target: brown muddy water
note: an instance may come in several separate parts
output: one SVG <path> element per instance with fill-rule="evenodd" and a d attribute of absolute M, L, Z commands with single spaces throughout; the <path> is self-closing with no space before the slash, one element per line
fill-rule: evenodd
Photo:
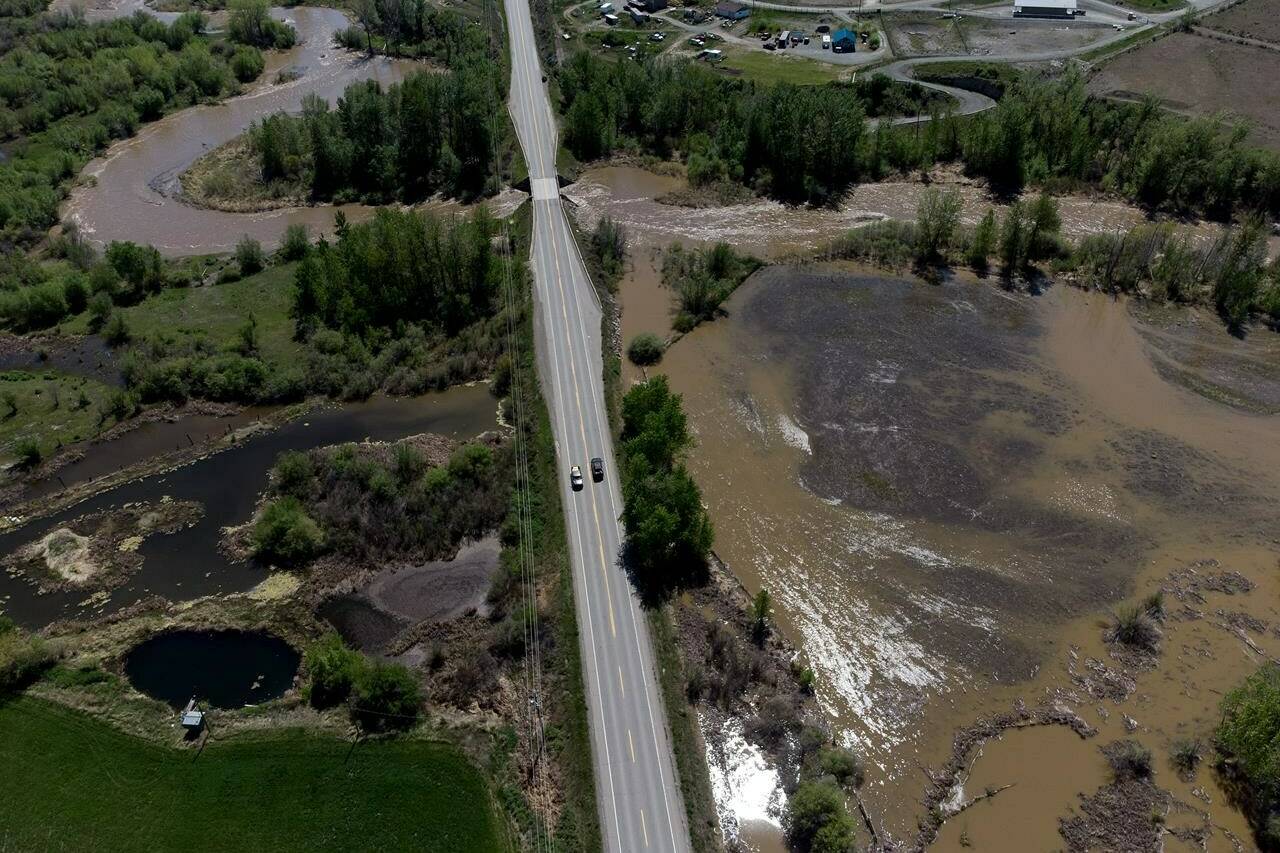
<path fill-rule="evenodd" d="M 216 105 L 204 105 L 182 110 L 144 127 L 140 133 L 115 145 L 85 168 L 81 184 L 74 189 L 63 211 L 64 218 L 74 221 L 91 241 L 100 245 L 116 239 L 151 244 L 168 256 L 229 252 L 245 234 L 271 247 L 278 244 L 287 226 L 305 224 L 313 236 L 332 233 L 334 214 L 340 210 L 353 222 L 370 217 L 375 208 L 357 204 L 296 207 L 253 213 L 234 213 L 194 207 L 180 199 L 179 175 L 202 155 L 246 131 L 256 121 L 278 111 L 299 112 L 305 96 L 314 94 L 333 103 L 350 83 L 373 78 L 385 85 L 401 80 L 416 64 L 349 52 L 334 45 L 334 34 L 349 24 L 347 17 L 337 9 L 301 6 L 288 9 L 272 8 L 273 17 L 289 22 L 298 31 L 299 45 L 286 52 L 267 52 L 267 66 L 259 81 L 245 93 Z M 138 4 L 127 2 L 99 11 L 99 15 L 130 14 Z M 461 210 L 461 205 L 434 200 L 424 206 L 443 211 Z M 283 83 L 275 82 L 278 71 L 295 71 L 300 77 Z M 510 193 L 496 201 L 501 208 L 514 207 L 516 194 Z"/>
<path fill-rule="evenodd" d="M 250 518 L 257 498 L 266 485 L 269 470 L 279 453 L 351 441 L 396 439 L 419 433 L 435 433 L 463 439 L 497 426 L 497 405 L 485 384 L 478 384 L 415 398 L 374 397 L 368 401 L 323 409 L 225 450 L 170 471 L 121 485 L 65 510 L 30 523 L 0 537 L 0 552 L 8 553 L 85 514 L 137 502 L 154 502 L 166 498 L 200 502 L 205 513 L 198 523 L 176 534 L 150 537 L 141 545 L 142 566 L 127 584 L 105 596 L 86 598 L 82 590 L 41 594 L 27 578 L 0 573 L 0 611 L 25 627 L 36 628 L 61 618 L 96 618 L 155 594 L 178 602 L 207 595 L 247 590 L 266 578 L 269 569 L 252 561 L 236 564 L 218 549 L 223 528 L 242 524 Z M 152 448 L 152 455 L 171 449 L 166 445 Z"/>
<path fill-rule="evenodd" d="M 727 316 L 680 339 L 659 367 L 682 394 L 699 442 L 690 462 L 716 525 L 717 550 L 752 592 L 764 586 L 773 593 L 777 619 L 818 675 L 818 702 L 843 741 L 859 750 L 871 766 L 864 797 L 885 835 L 912 839 L 928 779 L 921 769 L 946 763 L 955 731 L 1022 701 L 1070 706 L 1100 732 L 1086 741 L 1064 728 L 1018 731 L 988 745 L 954 799 L 957 804 L 990 786 L 1014 785 L 946 825 L 935 847 L 1020 851 L 1063 847 L 1057 824 L 1108 779 L 1098 746 L 1130 735 L 1157 755 L 1157 784 L 1209 817 L 1208 850 L 1229 849 L 1249 831 L 1205 767 L 1194 782 L 1179 781 L 1166 759 L 1175 738 L 1210 735 L 1221 696 L 1268 656 L 1280 654 L 1275 508 L 1280 497 L 1280 417 L 1243 410 L 1275 411 L 1274 334 L 1261 331 L 1243 345 L 1217 335 L 1207 314 L 1155 317 L 1099 295 L 1059 286 L 1037 297 L 972 280 L 931 285 L 849 267 L 772 267 L 753 277 L 727 302 Z M 651 202 L 668 184 L 632 170 L 599 170 L 577 189 L 584 222 L 605 211 L 629 227 L 632 269 L 622 284 L 623 336 L 669 329 L 669 295 L 659 287 L 652 248 L 675 239 L 725 239 L 762 253 L 812 245 L 846 224 L 809 227 L 803 210 L 793 233 L 788 212 L 762 203 L 715 211 L 675 210 Z M 1172 611 L 1159 665 L 1137 675 L 1131 697 L 1108 697 L 1095 674 L 1099 666 L 1122 670 L 1101 641 L 1108 615 L 1120 601 L 1164 588 Z M 1229 595 L 1211 584 L 1187 592 L 1191 579 L 1231 570 L 1257 585 L 1252 593 Z M 726 797 L 762 802 L 757 779 L 747 774 Z M 774 834 L 743 833 L 757 850 L 777 843 Z"/>

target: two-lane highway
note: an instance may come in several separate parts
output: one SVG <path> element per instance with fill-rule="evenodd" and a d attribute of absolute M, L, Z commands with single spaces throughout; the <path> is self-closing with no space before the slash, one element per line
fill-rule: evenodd
<path fill-rule="evenodd" d="M 527 0 L 505 0 L 512 56 L 511 111 L 529 170 L 534 212 L 532 262 L 535 285 L 535 319 L 539 373 L 551 413 L 573 570 L 601 828 L 607 851 L 688 851 L 690 847 L 647 626 L 632 588 L 617 559 L 622 541 L 620 489 L 603 397 L 599 302 L 578 252 L 561 204 L 555 166 L 558 137 L 537 54 Z M 580 465 L 586 481 L 581 492 L 570 489 L 569 469 Z M 591 482 L 590 459 L 604 459 L 604 482 Z"/>

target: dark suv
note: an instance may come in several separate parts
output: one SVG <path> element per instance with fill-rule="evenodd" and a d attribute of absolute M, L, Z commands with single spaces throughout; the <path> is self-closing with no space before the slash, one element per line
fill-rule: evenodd
<path fill-rule="evenodd" d="M 591 474 L 594 482 L 601 482 L 604 477 L 604 469 L 603 460 L 598 457 L 592 459 L 590 463 Z"/>

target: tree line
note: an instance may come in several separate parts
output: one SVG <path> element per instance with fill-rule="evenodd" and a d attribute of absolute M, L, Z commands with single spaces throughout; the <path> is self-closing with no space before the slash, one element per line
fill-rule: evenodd
<path fill-rule="evenodd" d="M 913 263 L 924 270 L 933 265 L 967 265 L 982 274 L 995 262 L 1002 276 L 1038 275 L 1035 265 L 1044 264 L 1053 273 L 1078 275 L 1090 286 L 1113 292 L 1131 293 L 1169 302 L 1206 305 L 1215 309 L 1230 328 L 1239 331 L 1256 313 L 1280 324 L 1280 260 L 1267 262 L 1267 229 L 1256 214 L 1221 231 L 1214 239 L 1197 241 L 1170 223 L 1141 223 L 1124 232 L 1092 234 L 1072 244 L 1060 234 L 1061 221 L 1056 200 L 1046 193 L 1010 204 L 1000 216 L 990 207 L 974 228 L 960 225 L 961 201 L 958 191 L 929 188 L 922 193 L 914 222 L 886 221 L 853 230 L 835 241 L 825 250 L 828 257 L 854 257 L 898 268 Z"/>
<path fill-rule="evenodd" d="M 1167 113 L 1151 98 L 1138 103 L 1113 102 L 1087 95 L 1083 78 L 1073 72 L 1056 81 L 1023 75 L 1008 85 L 995 110 L 962 119 L 916 91 L 873 77 L 855 86 L 835 82 L 823 86 L 759 85 L 716 74 L 701 64 L 654 61 L 640 63 L 612 62 L 580 51 L 558 71 L 567 147 L 580 159 L 591 160 L 618 150 L 633 149 L 663 157 L 682 154 L 694 185 L 728 180 L 785 201 L 821 204 L 836 201 L 855 183 L 954 161 L 1002 191 L 1016 192 L 1029 185 L 1057 192 L 1088 187 L 1116 193 L 1149 209 L 1226 220 L 1244 213 L 1280 214 L 1280 155 L 1247 146 L 1244 127 L 1218 118 L 1187 118 Z M 932 120 L 917 128 L 880 121 L 871 129 L 867 117 L 889 112 L 930 114 Z"/>
<path fill-rule="evenodd" d="M 665 376 L 660 375 L 632 387 L 623 398 L 622 462 L 623 522 L 626 530 L 625 561 L 634 583 L 644 596 L 661 598 L 677 588 L 705 583 L 708 559 L 713 540 L 713 527 L 702 502 L 699 488 L 683 464 L 683 457 L 693 442 L 680 396 L 671 391 Z"/>
<path fill-rule="evenodd" d="M 29 17 L 0 18 L 0 140 L 9 142 L 8 155 L 0 164 L 0 239 L 10 245 L 28 246 L 57 221 L 57 207 L 69 182 L 89 159 L 113 140 L 131 136 L 141 124 L 179 107 L 227 95 L 262 71 L 263 61 L 257 48 L 206 37 L 203 16 L 187 13 L 167 25 L 141 12 L 129 18 L 91 25 L 76 15 L 45 14 Z"/>
<path fill-rule="evenodd" d="M 339 202 L 357 199 L 378 202 L 419 200 L 438 192 L 467 200 L 494 193 L 500 188 L 500 152 L 509 146 L 502 101 L 505 85 L 500 68 L 472 53 L 446 73 L 418 73 L 385 89 L 376 80 L 350 84 L 333 108 L 317 95 L 305 98 L 301 116 L 278 113 L 257 123 L 248 136 L 265 182 L 280 180 L 301 183 L 314 199 Z"/>
<path fill-rule="evenodd" d="M 489 42 L 492 32 L 454 10 L 429 4 L 426 0 L 355 0 L 350 8 L 358 23 L 336 34 L 337 42 L 350 49 L 385 53 L 390 55 L 434 60 L 446 67 L 453 67 L 456 60 L 468 55 L 485 53 L 492 46 Z"/>

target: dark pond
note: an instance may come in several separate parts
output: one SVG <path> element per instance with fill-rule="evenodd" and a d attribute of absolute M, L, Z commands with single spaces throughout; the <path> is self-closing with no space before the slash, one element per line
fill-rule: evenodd
<path fill-rule="evenodd" d="M 201 704 L 221 708 L 236 708 L 277 698 L 291 687 L 300 661 L 300 654 L 284 640 L 270 634 L 239 631 L 190 631 L 182 630 L 158 635 L 134 647 L 126 658 L 125 673 L 138 690 L 180 709 L 194 696 Z"/>
<path fill-rule="evenodd" d="M 250 589 L 268 575 L 267 567 L 252 563 L 231 563 L 218 549 L 222 528 L 242 524 L 250 518 L 256 498 L 265 487 L 270 467 L 281 452 L 360 440 L 391 440 L 418 433 L 437 433 L 464 440 L 496 426 L 496 403 L 483 384 L 410 399 L 376 397 L 366 402 L 321 410 L 238 446 L 177 469 L 120 486 L 56 514 L 0 537 L 0 554 L 7 553 L 84 514 L 139 501 L 154 502 L 167 495 L 176 500 L 198 501 L 206 514 L 196 525 L 175 535 L 149 537 L 138 550 L 144 562 L 136 574 L 104 602 L 86 602 L 88 592 L 77 590 L 42 595 L 25 579 L 0 572 L 0 610 L 25 627 L 38 628 L 60 618 L 90 618 L 117 610 L 155 593 L 174 601 Z"/>

